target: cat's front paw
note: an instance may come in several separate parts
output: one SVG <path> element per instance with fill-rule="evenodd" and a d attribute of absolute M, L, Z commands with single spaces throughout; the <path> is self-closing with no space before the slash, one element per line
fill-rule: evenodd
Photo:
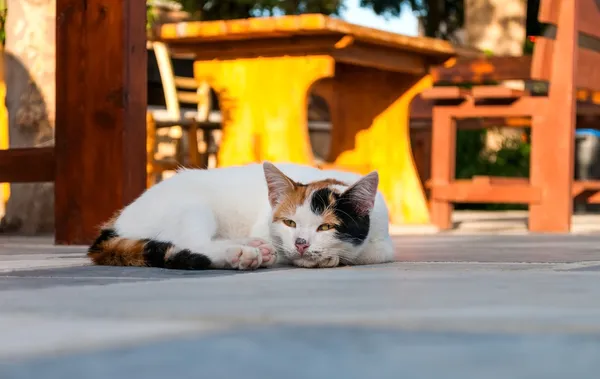
<path fill-rule="evenodd" d="M 259 267 L 262 263 L 262 258 L 260 250 L 256 247 L 249 246 L 243 245 L 237 246 L 232 246 L 226 249 L 227 260 L 231 268 L 241 270 L 253 270 Z"/>
<path fill-rule="evenodd" d="M 325 258 L 316 260 L 301 259 L 297 259 L 292 262 L 295 266 L 306 268 L 331 268 L 339 266 L 339 256 L 333 256 Z"/>
<path fill-rule="evenodd" d="M 269 242 L 263 239 L 257 238 L 252 238 L 248 243 L 249 246 L 256 247 L 260 251 L 262 262 L 259 266 L 265 268 L 270 267 L 276 263 L 277 258 L 277 254 L 276 250 L 273 245 Z"/>
<path fill-rule="evenodd" d="M 339 265 L 340 261 L 338 256 L 331 256 L 318 261 L 317 262 L 317 267 L 322 268 L 331 268 L 336 267 Z"/>

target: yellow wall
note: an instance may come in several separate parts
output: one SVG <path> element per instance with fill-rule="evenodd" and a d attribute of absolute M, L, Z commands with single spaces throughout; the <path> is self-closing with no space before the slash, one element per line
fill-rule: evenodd
<path fill-rule="evenodd" d="M 5 84 L 2 78 L 0 76 L 0 149 L 8 149 L 8 123 L 7 112 L 5 106 L 5 101 L 4 101 L 6 89 Z M 0 190 L 2 198 L 1 202 L 5 203 L 8 199 L 10 192 L 10 187 L 8 183 L 2 183 Z M 0 209 L 4 208 L 0 205 Z M 0 65 L 2 64 L 0 61 Z"/>

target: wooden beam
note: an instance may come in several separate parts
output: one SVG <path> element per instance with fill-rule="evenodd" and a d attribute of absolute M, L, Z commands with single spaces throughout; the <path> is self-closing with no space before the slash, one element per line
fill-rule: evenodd
<path fill-rule="evenodd" d="M 146 9 L 144 0 L 117 1 L 111 0 L 57 0 L 56 53 L 57 60 L 56 71 L 57 103 L 56 116 L 56 176 L 55 199 L 56 229 L 55 240 L 57 244 L 88 244 L 96 235 L 98 226 L 143 192 L 146 182 L 146 146 L 145 135 L 147 50 L 146 45 Z"/>
<path fill-rule="evenodd" d="M 460 59 L 453 65 L 449 67 L 441 66 L 435 66 L 430 71 L 435 83 L 480 83 L 493 81 L 516 80 L 531 80 L 531 64 L 532 60 L 531 56 L 522 56 L 520 57 L 498 57 L 467 59 Z"/>
<path fill-rule="evenodd" d="M 333 51 L 332 55 L 336 61 L 361 66 L 371 67 L 376 69 L 406 73 L 418 75 L 425 75 L 427 72 L 427 63 L 424 57 L 413 53 L 395 50 L 390 48 L 366 46 L 360 43 L 354 43 L 350 45 L 342 48 L 338 48 Z"/>
<path fill-rule="evenodd" d="M 200 41 L 191 46 L 183 40 L 169 42 L 169 49 L 170 53 L 179 56 L 190 53 L 197 60 L 230 59 L 256 58 L 259 57 L 275 57 L 283 55 L 299 56 L 328 54 L 335 49 L 335 44 L 340 40 L 341 36 L 331 36 L 325 35 L 311 36 L 299 35 L 291 37 L 267 37 L 245 40 L 241 43 L 235 40 L 213 41 L 208 40 L 204 41 Z"/>
<path fill-rule="evenodd" d="M 54 181 L 55 173 L 55 155 L 53 146 L 44 148 L 15 148 L 7 150 L 0 150 L 0 183 L 5 182 L 9 183 L 40 182 L 50 182 Z"/>
<path fill-rule="evenodd" d="M 515 179 L 513 183 L 509 180 L 499 185 L 485 185 L 478 181 L 462 180 L 457 180 L 445 185 L 432 185 L 432 199 L 444 201 L 466 203 L 504 203 L 527 204 L 536 204 L 540 202 L 542 194 L 540 188 L 533 187 L 520 179 Z"/>
<path fill-rule="evenodd" d="M 526 95 L 528 93 L 525 91 L 514 89 L 508 87 L 497 85 L 492 86 L 474 86 L 471 90 L 472 96 L 476 99 L 515 99 Z"/>
<path fill-rule="evenodd" d="M 458 87 L 452 87 L 435 87 L 425 90 L 420 96 L 425 100 L 458 100 L 463 99 L 470 95 L 470 90 Z"/>

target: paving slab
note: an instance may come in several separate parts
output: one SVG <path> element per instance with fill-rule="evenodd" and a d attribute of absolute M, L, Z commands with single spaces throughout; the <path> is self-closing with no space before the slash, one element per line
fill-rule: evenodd
<path fill-rule="evenodd" d="M 489 379 L 526 378 L 560 379 L 569 378 L 593 378 L 600 366 L 598 359 L 600 339 L 596 336 L 552 336 L 411 332 L 382 328 L 285 326 L 270 328 L 250 328 L 209 335 L 190 337 L 92 353 L 80 353 L 69 356 L 16 363 L 0 369 L 0 373 L 4 379 L 25 378 L 137 378 L 154 379 L 176 377 L 180 379 L 213 378 L 299 378 L 332 379 L 377 378 L 388 379 L 406 378 Z"/>
<path fill-rule="evenodd" d="M 40 240 L 0 240 L 0 289 L 0 379 L 8 378 L 199 378 L 455 378 L 596 378 L 600 368 L 600 236 L 496 235 L 439 235 L 396 237 L 398 262 L 380 265 L 326 269 L 275 268 L 248 272 L 224 271 L 182 271 L 147 268 L 101 267 L 87 265 L 84 247 L 54 247 Z M 55 261 L 56 267 L 46 267 L 44 261 Z M 17 267 L 6 267 L 16 261 L 23 263 Z M 71 259 L 82 260 L 73 268 Z"/>

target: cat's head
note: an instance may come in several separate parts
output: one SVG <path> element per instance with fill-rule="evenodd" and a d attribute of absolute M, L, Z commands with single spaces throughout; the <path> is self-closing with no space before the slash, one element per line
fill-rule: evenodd
<path fill-rule="evenodd" d="M 278 251 L 297 266 L 308 267 L 332 267 L 342 263 L 351 264 L 356 258 L 369 234 L 370 214 L 373 209 L 379 180 L 377 172 L 372 172 L 349 186 L 345 183 L 332 179 L 303 183 L 296 182 L 285 175 L 271 163 L 265 162 L 263 166 L 268 189 L 269 202 L 272 208 L 272 217 L 270 227 L 271 239 Z"/>

